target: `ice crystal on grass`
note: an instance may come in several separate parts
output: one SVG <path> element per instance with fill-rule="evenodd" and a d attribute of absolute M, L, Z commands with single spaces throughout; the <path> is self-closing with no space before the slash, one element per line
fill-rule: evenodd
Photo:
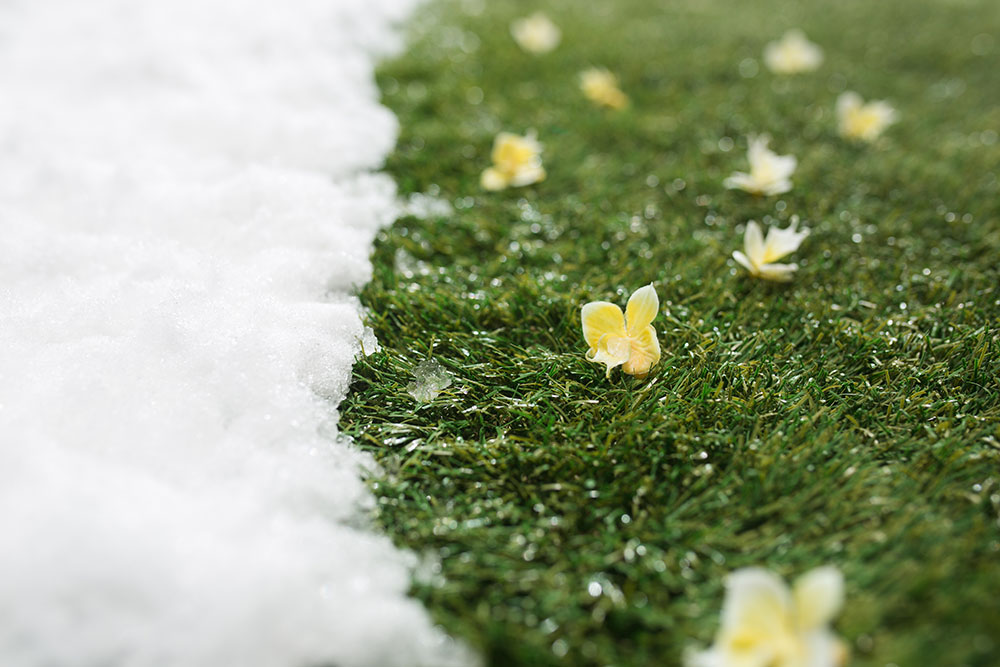
<path fill-rule="evenodd" d="M 452 376 L 439 362 L 433 359 L 429 359 L 418 364 L 414 371 L 414 380 L 407 385 L 407 392 L 420 402 L 424 403 L 433 401 L 438 395 L 442 391 L 452 384 Z"/>

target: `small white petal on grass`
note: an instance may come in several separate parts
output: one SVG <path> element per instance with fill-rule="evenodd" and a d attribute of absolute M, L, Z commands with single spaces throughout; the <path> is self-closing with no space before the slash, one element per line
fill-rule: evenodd
<path fill-rule="evenodd" d="M 808 230 L 797 231 L 797 220 L 793 220 L 786 229 L 771 228 L 765 239 L 758 223 L 751 220 L 747 224 L 744 240 L 744 250 L 732 252 L 733 259 L 748 270 L 752 276 L 776 282 L 788 282 L 799 267 L 795 264 L 783 264 L 776 261 L 797 250 L 803 241 L 809 234 Z"/>
<path fill-rule="evenodd" d="M 897 120 L 898 115 L 895 109 L 885 101 L 879 100 L 865 103 L 860 95 L 852 91 L 846 91 L 839 96 L 836 105 L 839 132 L 843 137 L 854 140 L 870 142 L 874 141 L 884 132 L 886 128 Z"/>
<path fill-rule="evenodd" d="M 747 156 L 750 167 L 750 172 L 735 172 L 723 182 L 727 189 L 740 189 L 758 195 L 775 195 L 790 191 L 792 187 L 791 177 L 797 166 L 796 157 L 789 155 L 778 155 L 768 148 L 769 139 L 765 137 L 750 137 Z"/>
<path fill-rule="evenodd" d="M 597 105 L 619 110 L 625 108 L 628 104 L 628 98 L 620 88 L 617 77 L 607 69 L 601 68 L 591 68 L 580 73 L 580 87 L 585 97 Z"/>
<path fill-rule="evenodd" d="M 839 612 L 844 602 L 844 577 L 836 567 L 827 566 L 811 570 L 797 579 L 793 587 L 793 594 L 801 628 L 813 629 L 828 625 Z"/>
<path fill-rule="evenodd" d="M 515 41 L 524 51 L 535 54 L 541 54 L 550 52 L 558 46 L 561 38 L 561 31 L 543 12 L 537 12 L 525 18 L 518 19 L 512 22 L 510 28 L 511 35 Z"/>
<path fill-rule="evenodd" d="M 542 181 L 546 178 L 546 173 L 542 165 L 541 156 L 542 147 L 533 132 L 521 136 L 507 132 L 501 132 L 496 136 L 491 154 L 492 165 L 481 174 L 480 184 L 485 190 L 496 191 L 511 187 L 518 187 Z"/>
<path fill-rule="evenodd" d="M 809 41 L 801 30 L 788 30 L 779 41 L 767 43 L 764 52 L 764 62 L 771 71 L 780 74 L 792 74 L 815 70 L 823 63 L 823 53 L 819 46 Z"/>

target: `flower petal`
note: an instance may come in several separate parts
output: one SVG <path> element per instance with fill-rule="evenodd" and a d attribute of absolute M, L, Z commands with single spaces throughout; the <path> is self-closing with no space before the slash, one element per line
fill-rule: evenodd
<path fill-rule="evenodd" d="M 748 147 L 747 156 L 752 172 L 771 158 L 776 154 L 768 148 L 770 138 L 765 135 L 760 136 L 752 136 L 748 137 Z"/>
<path fill-rule="evenodd" d="M 658 296 L 653 285 L 649 284 L 635 291 L 630 297 L 626 306 L 625 317 L 627 330 L 632 336 L 638 332 L 642 333 L 644 329 L 650 325 L 658 312 L 659 306 Z"/>
<path fill-rule="evenodd" d="M 786 180 L 794 172 L 797 167 L 797 158 L 792 155 L 781 155 L 773 154 L 769 157 L 771 170 L 775 173 L 774 180 Z"/>
<path fill-rule="evenodd" d="M 757 269 L 743 252 L 739 251 L 734 251 L 732 254 L 733 259 L 747 269 L 751 274 L 756 275 L 758 271 Z"/>
<path fill-rule="evenodd" d="M 798 249 L 802 242 L 809 234 L 809 230 L 796 231 L 797 222 L 792 222 L 788 228 L 782 230 L 775 227 L 769 229 L 764 245 L 763 263 L 770 263 L 787 255 Z"/>
<path fill-rule="evenodd" d="M 482 172 L 480 183 L 482 188 L 491 191 L 496 191 L 504 189 L 509 185 L 509 181 L 505 175 L 499 170 L 491 166 Z"/>
<path fill-rule="evenodd" d="M 724 187 L 728 189 L 740 189 L 749 192 L 757 192 L 757 186 L 756 181 L 752 178 L 750 174 L 743 172 L 734 172 L 731 176 L 727 177 L 723 182 Z"/>
<path fill-rule="evenodd" d="M 623 372 L 640 378 L 646 376 L 650 370 L 659 360 L 661 355 L 660 348 L 655 329 L 650 325 L 638 335 L 633 337 L 630 341 L 630 352 L 628 360 L 622 367 Z"/>
<path fill-rule="evenodd" d="M 793 185 L 792 181 L 786 178 L 784 179 L 778 180 L 771 182 L 763 189 L 762 194 L 769 196 L 781 194 L 788 192 L 792 189 Z"/>
<path fill-rule="evenodd" d="M 744 249 L 747 256 L 754 265 L 759 267 L 764 262 L 765 248 L 763 236 L 760 226 L 752 220 L 747 223 L 744 240 Z"/>
<path fill-rule="evenodd" d="M 510 181 L 512 186 L 522 186 L 543 181 L 546 177 L 546 173 L 539 160 L 536 160 L 517 169 Z"/>
<path fill-rule="evenodd" d="M 852 91 L 846 91 L 839 96 L 836 103 L 836 110 L 839 118 L 850 112 L 858 110 L 862 106 L 863 101 L 860 95 Z"/>
<path fill-rule="evenodd" d="M 610 336 L 617 337 L 626 337 L 625 320 L 622 311 L 617 305 L 607 302 L 592 302 L 586 304 L 582 307 L 581 316 L 583 335 L 589 347 L 593 349 L 597 348 L 602 338 Z"/>
<path fill-rule="evenodd" d="M 816 630 L 805 634 L 802 638 L 803 657 L 804 663 L 807 667 L 844 667 L 850 654 L 845 642 L 828 630 Z"/>
<path fill-rule="evenodd" d="M 792 631 L 791 622 L 792 598 L 787 587 L 780 577 L 762 568 L 744 568 L 734 572 L 728 577 L 726 585 L 727 590 L 722 612 L 720 636 L 738 638 L 744 641 L 756 639 L 757 643 L 771 644 L 788 635 Z"/>
<path fill-rule="evenodd" d="M 596 346 L 590 348 L 586 355 L 587 360 L 597 363 L 604 363 L 606 367 L 606 376 L 610 377 L 612 369 L 627 362 L 630 357 L 630 351 L 629 338 L 611 335 L 601 337 Z"/>
<path fill-rule="evenodd" d="M 798 268 L 798 264 L 767 263 L 769 264 L 763 264 L 758 267 L 758 277 L 775 282 L 787 282 L 791 280 L 795 272 Z"/>
<path fill-rule="evenodd" d="M 842 607 L 844 599 L 844 583 L 843 576 L 837 568 L 830 566 L 814 569 L 804 574 L 795 582 L 793 590 L 797 625 L 803 631 L 821 628 L 830 623 Z"/>

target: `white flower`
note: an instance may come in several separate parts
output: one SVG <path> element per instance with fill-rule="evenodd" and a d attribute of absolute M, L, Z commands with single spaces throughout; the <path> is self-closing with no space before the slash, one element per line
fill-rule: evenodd
<path fill-rule="evenodd" d="M 797 164 L 796 157 L 789 155 L 780 156 L 767 148 L 768 137 L 749 138 L 748 158 L 751 173 L 735 172 L 724 181 L 724 187 L 731 189 L 741 189 L 754 194 L 763 195 L 775 195 L 787 192 L 793 187 L 790 177 L 795 171 Z"/>
<path fill-rule="evenodd" d="M 797 220 L 793 220 L 789 227 L 783 230 L 770 228 L 765 241 L 760 227 L 754 220 L 747 223 L 744 241 L 745 252 L 734 251 L 732 257 L 748 270 L 752 276 L 772 281 L 785 282 L 791 280 L 793 274 L 799 267 L 795 264 L 780 264 L 775 261 L 797 250 L 804 238 L 810 234 L 808 230 L 796 232 Z"/>
<path fill-rule="evenodd" d="M 764 52 L 764 62 L 771 71 L 780 74 L 793 74 L 817 69 L 823 61 L 823 52 L 817 45 L 809 41 L 801 30 L 788 30 L 779 41 L 771 42 L 766 45 Z"/>
<path fill-rule="evenodd" d="M 628 98 L 619 86 L 617 77 L 607 69 L 601 68 L 591 68 L 580 73 L 580 87 L 585 96 L 595 104 L 618 110 L 625 108 L 628 104 Z"/>
<path fill-rule="evenodd" d="M 628 300 L 625 313 L 616 304 L 601 301 L 587 303 L 582 307 L 581 318 L 583 333 L 589 348 L 585 356 L 589 361 L 606 364 L 606 376 L 610 377 L 612 369 L 620 365 L 625 373 L 643 378 L 660 359 L 660 348 L 655 329 L 650 325 L 659 310 L 658 297 L 652 283 L 635 291 Z"/>
<path fill-rule="evenodd" d="M 481 186 L 485 189 L 495 191 L 511 186 L 522 186 L 545 180 L 546 173 L 542 165 L 540 154 L 542 149 L 533 132 L 520 136 L 506 132 L 501 132 L 496 136 L 491 155 L 493 166 L 483 171 L 481 178 Z"/>
<path fill-rule="evenodd" d="M 864 103 L 861 97 L 856 92 L 846 91 L 839 96 L 836 107 L 840 134 L 846 138 L 871 142 L 878 138 L 886 128 L 897 119 L 897 114 L 894 108 L 886 102 L 881 100 Z"/>
<path fill-rule="evenodd" d="M 518 45 L 527 52 L 538 54 L 547 53 L 553 50 L 560 43 L 561 33 L 558 27 L 542 12 L 537 12 L 528 17 L 516 20 L 511 23 L 510 30 L 512 36 Z"/>
<path fill-rule="evenodd" d="M 721 616 L 721 626 L 712 647 L 707 650 L 692 652 L 685 656 L 685 667 L 838 667 L 847 663 L 847 647 L 828 627 L 843 605 L 844 587 L 842 575 L 835 567 L 821 567 L 808 572 L 797 580 L 791 591 L 780 577 L 762 568 L 739 569 L 727 578 L 725 599 Z"/>

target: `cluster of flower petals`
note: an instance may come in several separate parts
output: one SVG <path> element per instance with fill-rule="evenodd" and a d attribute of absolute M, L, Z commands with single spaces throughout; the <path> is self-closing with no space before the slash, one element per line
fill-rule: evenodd
<path fill-rule="evenodd" d="M 492 191 L 501 190 L 512 186 L 517 187 L 539 182 L 545 179 L 546 173 L 542 165 L 541 156 L 542 147 L 533 132 L 521 136 L 507 132 L 501 132 L 496 136 L 491 154 L 492 166 L 482 172 L 480 181 L 483 188 Z"/>
<path fill-rule="evenodd" d="M 839 667 L 846 664 L 848 653 L 846 645 L 828 627 L 843 606 L 844 584 L 842 575 L 836 568 L 828 566 L 814 569 L 797 579 L 791 588 L 776 574 L 761 568 L 744 568 L 731 573 L 727 579 L 720 626 L 713 645 L 706 650 L 689 652 L 685 657 L 685 667 Z"/>
<path fill-rule="evenodd" d="M 621 366 L 624 373 L 643 378 L 660 359 L 660 348 L 655 329 L 651 325 L 659 309 L 659 301 L 654 287 L 650 284 L 635 291 L 629 299 L 624 314 L 617 304 L 602 301 L 586 303 L 582 308 L 581 318 L 584 337 L 589 347 L 585 357 L 592 362 L 605 364 L 608 378 L 613 368 Z"/>
<path fill-rule="evenodd" d="M 595 104 L 617 110 L 625 108 L 628 104 L 628 96 L 620 89 L 617 77 L 607 69 L 594 67 L 580 73 L 580 87 L 585 96 Z"/>
<path fill-rule="evenodd" d="M 801 30 L 794 29 L 786 32 L 780 40 L 768 43 L 764 51 L 764 63 L 772 72 L 780 74 L 793 74 L 816 70 L 823 63 L 823 52 L 819 46 L 809 41 Z"/>
<path fill-rule="evenodd" d="M 791 155 L 779 155 L 768 148 L 769 139 L 765 136 L 749 138 L 748 157 L 750 172 L 735 172 L 724 181 L 724 187 L 731 189 L 739 189 L 758 195 L 775 195 L 790 191 L 792 187 L 791 177 L 797 166 L 797 159 Z"/>
<path fill-rule="evenodd" d="M 719 631 L 711 648 L 687 652 L 685 667 L 843 667 L 848 657 L 846 645 L 828 627 L 843 605 L 843 576 L 833 567 L 821 567 L 804 574 L 790 588 L 779 576 L 760 568 L 746 568 L 732 573 L 728 578 Z M 632 376 L 645 377 L 660 360 L 661 352 L 653 322 L 659 310 L 659 300 L 652 283 L 633 292 L 624 311 L 614 303 L 602 301 L 586 303 L 581 310 L 582 333 L 588 346 L 586 359 L 604 365 L 607 378 L 615 367 Z M 733 251 L 733 258 L 754 277 L 781 282 L 789 281 L 798 265 L 777 262 L 797 250 L 809 232 L 797 230 L 797 218 L 786 229 L 770 228 L 766 236 L 756 221 L 747 222 L 743 251 Z M 538 182 L 546 177 L 541 161 L 541 147 L 533 133 L 523 136 L 504 132 L 496 137 L 491 157 L 493 165 L 484 171 L 480 182 L 485 189 L 496 190 Z M 736 172 L 724 181 L 725 187 L 762 195 L 778 195 L 792 190 L 791 177 L 798 165 L 795 156 L 776 154 L 768 148 L 768 137 L 750 137 L 748 150 L 749 172 Z M 844 93 L 836 103 L 840 133 L 848 138 L 872 141 L 895 119 L 895 111 L 885 102 L 864 103 L 855 93 Z M 775 73 L 788 74 L 814 70 L 823 62 L 822 50 L 795 29 L 765 47 L 764 62 Z M 510 32 L 522 49 L 534 53 L 550 52 L 560 41 L 560 30 L 542 13 L 513 22 Z M 629 103 L 614 74 L 604 68 L 592 68 L 580 73 L 580 87 L 586 97 L 597 105 L 621 110 Z"/>
<path fill-rule="evenodd" d="M 765 239 L 759 224 L 752 220 L 747 223 L 744 239 L 744 252 L 734 251 L 732 257 L 748 270 L 752 276 L 778 282 L 788 282 L 798 267 L 796 263 L 790 264 L 777 263 L 778 260 L 797 250 L 808 234 L 809 230 L 797 231 L 797 220 L 793 220 L 786 229 L 770 228 Z"/>
<path fill-rule="evenodd" d="M 510 28 L 511 34 L 516 43 L 526 52 L 537 54 L 548 53 L 557 47 L 561 39 L 561 31 L 543 12 L 536 12 L 530 16 L 512 21 Z"/>
<path fill-rule="evenodd" d="M 836 108 L 839 130 L 842 136 L 849 139 L 871 142 L 878 138 L 888 126 L 895 122 L 897 115 L 896 110 L 885 101 L 879 100 L 865 103 L 859 94 L 848 91 L 841 94 L 837 101 Z"/>

